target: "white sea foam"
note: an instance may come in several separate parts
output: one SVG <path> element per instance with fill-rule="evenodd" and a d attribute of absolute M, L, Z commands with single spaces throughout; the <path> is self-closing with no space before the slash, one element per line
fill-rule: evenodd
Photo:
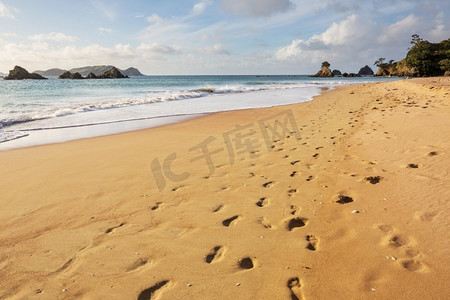
<path fill-rule="evenodd" d="M 17 139 L 28 136 L 29 134 L 24 132 L 18 131 L 8 131 L 0 130 L 0 143 L 1 143 L 14 140 Z"/>
<path fill-rule="evenodd" d="M 0 125 L 5 126 L 10 126 L 15 124 L 51 118 L 61 117 L 74 114 L 93 111 L 127 107 L 128 106 L 150 104 L 159 102 L 185 100 L 206 97 L 214 95 L 237 94 L 262 91 L 293 89 L 298 88 L 311 86 L 310 84 L 298 83 L 273 83 L 269 84 L 251 86 L 233 85 L 228 85 L 216 87 L 209 86 L 201 88 L 182 90 L 149 92 L 147 95 L 135 98 L 124 98 L 119 100 L 105 101 L 88 104 L 80 104 L 77 106 L 57 108 L 57 107 L 27 114 L 23 114 L 8 118 L 0 119 Z"/>

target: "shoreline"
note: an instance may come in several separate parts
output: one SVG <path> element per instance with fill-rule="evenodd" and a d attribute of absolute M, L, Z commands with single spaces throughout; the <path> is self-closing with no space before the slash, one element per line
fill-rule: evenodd
<path fill-rule="evenodd" d="M 262 299 L 372 298 L 377 299 L 445 298 L 450 296 L 446 283 L 450 269 L 442 260 L 450 256 L 446 241 L 450 240 L 448 171 L 450 148 L 449 78 L 431 78 L 342 86 L 314 97 L 313 101 L 276 107 L 220 112 L 183 122 L 130 132 L 0 152 L 0 187 L 3 191 L 0 232 L 1 297 L 56 299 L 70 297 L 136 299 L 150 289 L 161 299 L 187 298 Z"/>
<path fill-rule="evenodd" d="M 270 83 L 278 87 L 266 85 L 262 88 L 241 82 L 242 86 L 237 85 L 231 86 L 218 84 L 213 90 L 218 89 L 214 93 L 191 98 L 192 94 L 185 100 L 146 102 L 155 99 L 156 95 L 149 96 L 140 100 L 141 104 L 136 100 L 123 99 L 124 103 L 136 103 L 120 107 L 116 106 L 121 103 L 108 100 L 104 103 L 93 101 L 92 106 L 97 108 L 88 108 L 88 111 L 77 112 L 77 107 L 90 106 L 87 102 L 81 106 L 77 104 L 71 105 L 70 98 L 65 105 L 55 105 L 54 110 L 38 112 L 34 115 L 29 112 L 19 118 L 15 116 L 3 116 L 2 122 L 6 125 L 0 133 L 0 141 L 16 139 L 21 136 L 20 142 L 11 143 L 7 141 L 0 143 L 1 150 L 25 147 L 39 144 L 60 142 L 77 139 L 118 133 L 153 127 L 168 123 L 173 123 L 179 121 L 168 117 L 175 115 L 187 115 L 254 108 L 269 107 L 310 101 L 312 97 L 320 94 L 322 90 L 332 88 L 336 85 L 347 85 L 343 81 L 323 80 L 321 84 L 308 81 L 304 82 L 280 82 Z M 159 95 L 164 98 L 176 97 L 185 97 L 176 93 L 185 93 L 182 89 L 177 92 L 173 91 L 166 95 Z M 197 89 L 193 85 L 187 92 L 198 92 L 206 89 Z M 73 128 L 64 132 L 58 132 L 55 128 Z M 93 134 L 89 134 L 90 129 L 82 129 L 87 125 L 92 125 Z M 99 109 L 102 105 L 109 105 L 115 108 Z M 44 134 L 47 129 L 55 130 L 55 133 Z M 241 92 L 229 92 L 234 89 Z M 38 137 L 34 136 L 41 130 Z M 55 99 L 57 104 L 61 100 Z M 134 82 L 138 85 L 143 83 Z M 251 90 L 246 92 L 247 87 Z M 366 79 L 360 82 L 365 83 Z"/>
<path fill-rule="evenodd" d="M 85 123 L 57 126 L 33 128 L 27 128 L 26 123 L 15 125 L 8 132 L 32 133 L 38 136 L 28 136 L 0 143 L 0 151 L 4 151 L 30 147 L 64 142 L 81 139 L 112 135 L 140 130 L 144 130 L 182 122 L 207 115 L 224 112 L 230 112 L 242 110 L 268 108 L 280 106 L 291 105 L 292 103 L 257 107 L 245 107 L 226 110 L 208 111 L 203 111 L 188 113 L 180 113 L 172 115 L 166 115 L 143 117 L 132 119 L 105 121 L 100 121 L 96 123 Z M 301 95 L 302 88 L 296 88 L 285 90 L 276 91 L 277 97 L 292 99 L 287 102 L 298 101 L 293 104 L 311 101 L 316 96 L 320 95 L 321 92 L 335 88 L 333 87 L 323 87 L 310 98 L 306 99 L 304 95 Z M 242 97 L 253 99 L 263 95 L 266 97 L 275 91 L 258 91 L 243 94 L 215 95 L 205 98 L 190 99 L 193 101 L 213 101 L 217 99 L 222 100 L 221 98 L 232 99 Z M 84 127 L 94 129 L 92 133 L 83 132 Z M 44 131 L 56 130 L 57 135 L 50 135 Z M 294 95 L 296 91 L 300 92 L 299 96 Z M 52 119 L 44 119 L 40 121 L 45 122 Z M 69 115 L 69 119 L 77 115 Z M 121 126 L 122 122 L 127 125 Z M 102 113 L 107 111 L 99 111 Z"/>

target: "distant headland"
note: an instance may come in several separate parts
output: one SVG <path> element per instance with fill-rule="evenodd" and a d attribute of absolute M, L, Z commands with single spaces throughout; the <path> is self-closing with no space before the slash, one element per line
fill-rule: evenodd
<path fill-rule="evenodd" d="M 111 65 L 98 65 L 94 66 L 89 66 L 74 68 L 67 70 L 57 68 L 53 68 L 45 71 L 39 70 L 33 72 L 43 76 L 60 76 L 65 72 L 76 73 L 80 73 L 84 77 L 91 73 L 95 74 L 97 76 L 101 75 L 115 67 Z M 128 76 L 144 76 L 137 68 L 131 67 L 123 70 L 116 68 L 121 74 Z"/>
<path fill-rule="evenodd" d="M 32 73 L 30 73 L 25 69 L 19 66 L 15 66 L 14 69 L 9 71 L 9 75 L 3 78 L 6 80 L 42 79 L 48 79 L 43 76 L 57 76 L 61 79 L 96 79 L 129 78 L 129 76 L 144 76 L 137 68 L 131 67 L 125 70 L 121 70 L 113 66 L 102 65 L 100 66 L 90 66 L 78 68 L 74 68 L 69 71 L 57 68 L 53 68 L 45 71 L 38 70 Z"/>

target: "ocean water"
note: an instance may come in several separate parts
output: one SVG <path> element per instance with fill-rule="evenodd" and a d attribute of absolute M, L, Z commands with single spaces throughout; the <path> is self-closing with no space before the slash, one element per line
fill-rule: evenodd
<path fill-rule="evenodd" d="M 368 77 L 352 78 L 315 78 L 300 75 L 296 76 L 143 76 L 126 79 L 80 80 L 61 80 L 54 77 L 44 81 L 36 80 L 12 81 L 0 80 L 0 150 L 49 143 L 116 133 L 161 125 L 219 111 L 275 106 L 309 101 L 324 90 L 346 84 L 392 80 L 397 79 Z"/>

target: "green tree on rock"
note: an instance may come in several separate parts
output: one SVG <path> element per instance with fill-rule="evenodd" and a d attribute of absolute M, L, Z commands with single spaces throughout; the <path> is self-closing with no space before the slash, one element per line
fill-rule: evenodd
<path fill-rule="evenodd" d="M 326 61 L 325 60 L 322 64 L 322 67 L 325 67 L 329 68 L 330 67 L 330 63 L 329 63 Z"/>

